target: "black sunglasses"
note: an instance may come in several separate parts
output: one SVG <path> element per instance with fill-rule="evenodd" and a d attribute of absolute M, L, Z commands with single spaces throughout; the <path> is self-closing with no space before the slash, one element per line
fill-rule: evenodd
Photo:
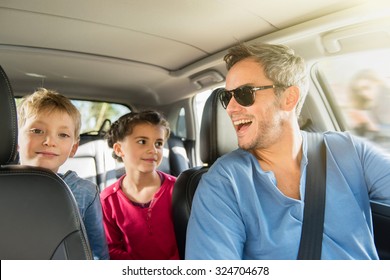
<path fill-rule="evenodd" d="M 239 104 L 246 107 L 253 105 L 253 104 L 255 100 L 255 95 L 256 91 L 268 89 L 272 88 L 276 88 L 276 86 L 274 85 L 268 85 L 266 86 L 255 87 L 247 86 L 243 86 L 230 91 L 223 88 L 219 89 L 218 93 L 219 99 L 224 109 L 225 108 L 226 109 L 229 103 L 233 96 L 237 102 Z"/>

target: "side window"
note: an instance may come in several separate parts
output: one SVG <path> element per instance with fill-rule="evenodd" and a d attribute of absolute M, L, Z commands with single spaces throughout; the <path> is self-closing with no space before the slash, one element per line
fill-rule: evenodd
<path fill-rule="evenodd" d="M 183 108 L 182 107 L 179 113 L 179 116 L 177 120 L 176 127 L 176 132 L 177 136 L 184 138 L 187 138 L 186 122 L 185 115 L 185 109 Z"/>
<path fill-rule="evenodd" d="M 77 100 L 72 100 L 72 102 L 78 109 L 82 114 L 82 118 L 81 133 L 85 133 L 92 134 L 97 133 L 103 124 L 108 126 L 107 122 L 104 124 L 105 120 L 109 120 L 111 123 L 117 120 L 121 116 L 131 111 L 127 106 L 120 104 L 101 102 L 87 101 Z"/>
<path fill-rule="evenodd" d="M 205 104 L 212 91 L 213 90 L 208 90 L 197 94 L 194 99 L 193 102 L 194 109 L 196 122 L 196 126 L 197 139 L 199 139 L 200 135 L 200 131 L 201 121 L 204 109 Z M 196 144 L 196 156 L 197 160 L 196 165 L 202 165 L 203 163 L 201 162 L 200 155 L 200 141 L 196 141 L 195 146 Z"/>
<path fill-rule="evenodd" d="M 81 113 L 81 127 L 80 134 L 96 134 L 103 125 L 106 130 L 111 122 L 115 121 L 121 116 L 127 113 L 131 110 L 126 106 L 119 104 L 103 102 L 87 101 L 79 100 L 71 100 L 71 101 Z M 20 98 L 15 98 L 16 104 L 20 103 L 22 99 Z M 109 119 L 109 122 L 105 121 Z"/>
<path fill-rule="evenodd" d="M 331 98 L 336 101 L 335 104 L 340 110 L 344 128 L 355 134 L 366 138 L 380 145 L 390 151 L 390 67 L 390 51 L 384 50 L 361 53 L 324 60 L 317 65 L 319 72 L 323 74 L 332 91 Z"/>
<path fill-rule="evenodd" d="M 199 132 L 202 117 L 203 113 L 203 110 L 207 99 L 210 95 L 212 91 L 213 90 L 207 90 L 196 95 L 194 101 L 195 110 L 197 119 L 197 123 L 198 127 L 197 128 Z"/>

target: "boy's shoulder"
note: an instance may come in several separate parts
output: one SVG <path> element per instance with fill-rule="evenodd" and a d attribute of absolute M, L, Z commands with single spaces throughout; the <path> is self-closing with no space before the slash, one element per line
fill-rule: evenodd
<path fill-rule="evenodd" d="M 83 178 L 79 177 L 75 171 L 69 171 L 64 174 L 65 175 L 60 176 L 71 189 L 78 188 L 84 189 L 85 191 L 93 193 L 99 192 L 97 185 L 93 183 L 93 182 Z"/>

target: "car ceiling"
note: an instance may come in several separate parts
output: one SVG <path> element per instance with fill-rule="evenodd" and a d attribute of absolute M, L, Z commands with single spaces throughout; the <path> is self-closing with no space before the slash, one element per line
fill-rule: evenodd
<path fill-rule="evenodd" d="M 69 0 L 65 1 L 43 0 L 0 0 L 0 63 L 9 77 L 16 96 L 21 96 L 41 86 L 58 90 L 69 97 L 113 101 L 130 104 L 149 105 L 165 105 L 190 96 L 195 93 L 222 83 L 226 72 L 222 59 L 224 51 L 238 42 L 253 40 L 325 15 L 371 1 L 357 0 L 271 0 L 172 0 L 156 1 L 152 0 L 124 1 Z"/>

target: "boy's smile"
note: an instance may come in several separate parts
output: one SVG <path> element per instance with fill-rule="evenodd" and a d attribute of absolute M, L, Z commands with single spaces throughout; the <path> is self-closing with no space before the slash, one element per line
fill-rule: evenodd
<path fill-rule="evenodd" d="M 78 142 L 75 135 L 75 126 L 72 119 L 66 112 L 54 111 L 52 112 L 43 112 L 34 117 L 28 118 L 25 124 L 20 128 L 19 141 L 19 147 L 20 161 L 22 165 L 26 165 L 37 166 L 47 168 L 54 172 L 58 172 L 59 167 L 65 162 L 68 157 L 72 157 L 75 153 L 78 146 Z"/>

